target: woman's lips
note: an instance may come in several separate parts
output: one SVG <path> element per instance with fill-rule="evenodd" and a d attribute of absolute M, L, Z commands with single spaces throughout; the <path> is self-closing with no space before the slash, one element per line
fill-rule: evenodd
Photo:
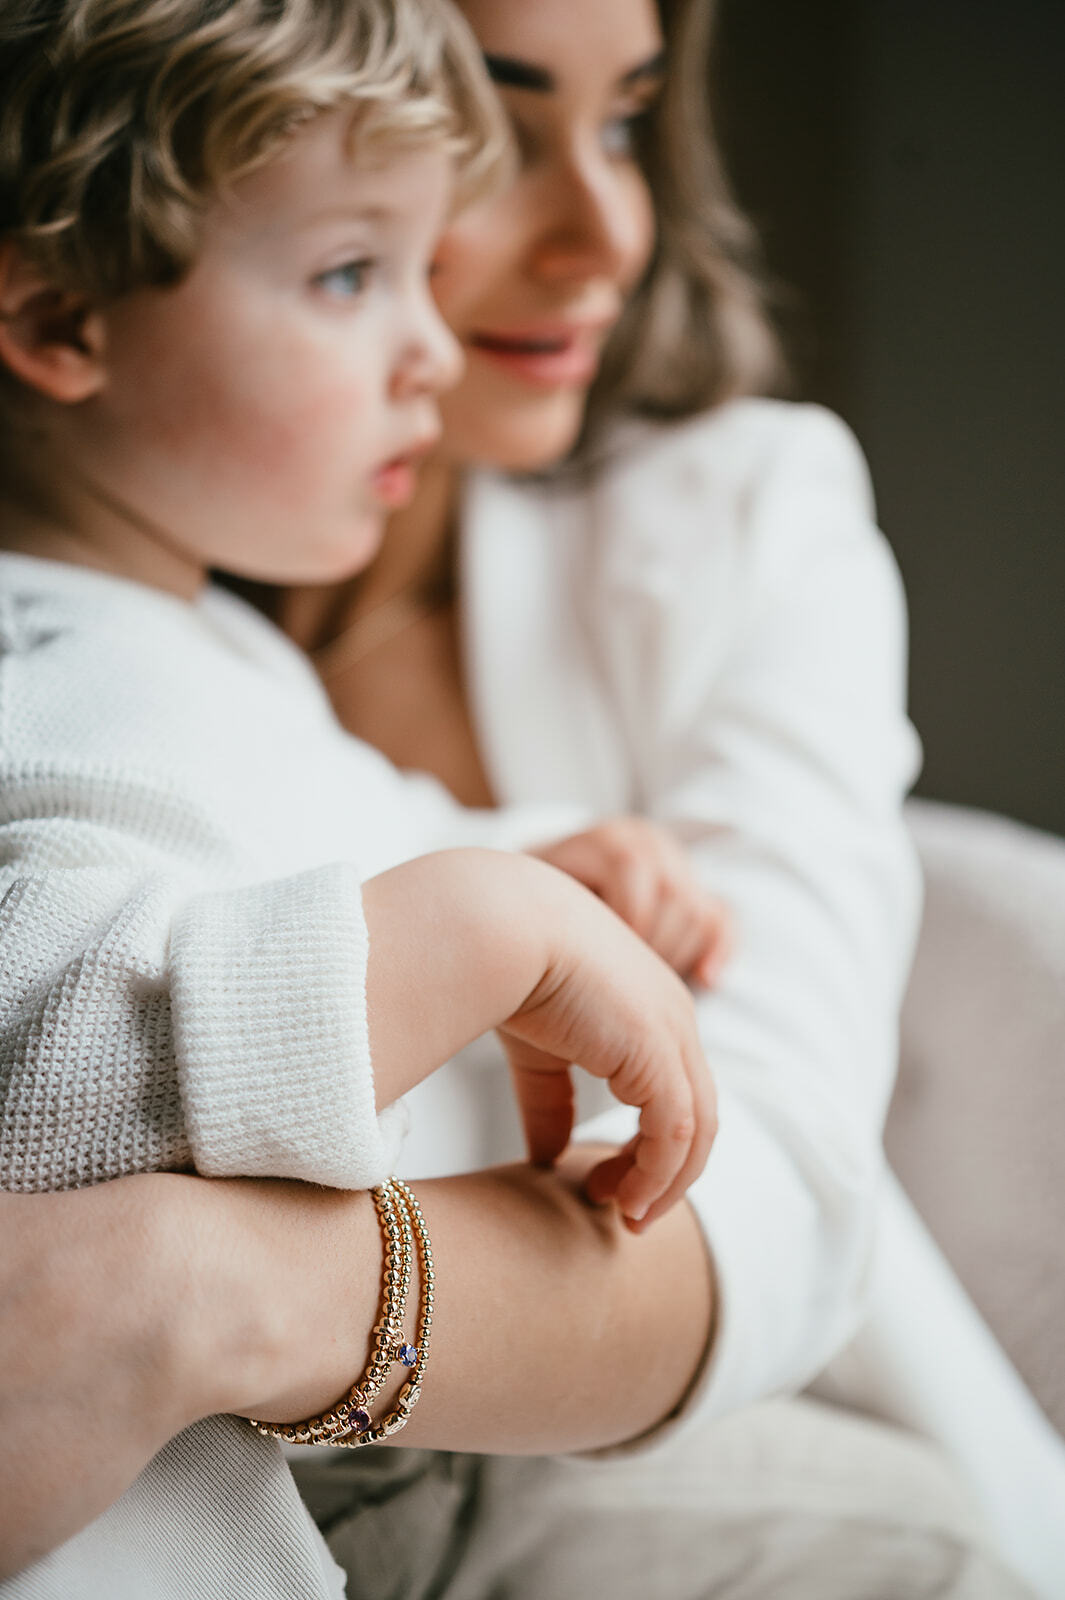
<path fill-rule="evenodd" d="M 542 328 L 503 333 L 478 331 L 467 340 L 470 349 L 501 367 L 516 378 L 539 387 L 586 386 L 594 379 L 599 363 L 599 349 L 602 327 L 581 326 L 565 328 Z"/>

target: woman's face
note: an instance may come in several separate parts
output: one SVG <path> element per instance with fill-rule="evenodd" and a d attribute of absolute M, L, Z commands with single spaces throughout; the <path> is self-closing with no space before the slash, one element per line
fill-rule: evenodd
<path fill-rule="evenodd" d="M 637 124 L 661 88 L 663 41 L 654 0 L 460 0 L 513 124 L 520 156 L 518 173 L 506 190 L 470 208 L 450 227 L 440 245 L 435 289 L 440 307 L 465 350 L 466 375 L 443 401 L 446 453 L 454 462 L 489 464 L 517 472 L 546 466 L 566 454 L 579 432 L 588 390 L 596 372 L 600 350 L 649 257 L 655 228 L 650 194 L 635 158 Z"/>

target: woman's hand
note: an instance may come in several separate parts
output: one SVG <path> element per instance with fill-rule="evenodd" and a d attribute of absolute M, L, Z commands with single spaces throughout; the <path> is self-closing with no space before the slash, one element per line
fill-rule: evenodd
<path fill-rule="evenodd" d="M 732 952 L 735 938 L 734 919 L 727 904 L 704 891 L 694 874 L 687 853 L 668 830 L 640 816 L 623 816 L 597 825 L 580 833 L 528 852 L 562 870 L 594 892 L 679 975 L 703 987 L 713 987 Z"/>

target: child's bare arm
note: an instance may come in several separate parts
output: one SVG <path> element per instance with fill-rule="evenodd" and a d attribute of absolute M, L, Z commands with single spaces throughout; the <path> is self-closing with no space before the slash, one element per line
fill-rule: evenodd
<path fill-rule="evenodd" d="M 580 833 L 534 849 L 530 853 L 570 874 L 600 897 L 680 975 L 703 987 L 712 987 L 731 954 L 734 941 L 734 921 L 727 904 L 701 887 L 682 844 L 665 828 L 640 816 L 622 816 L 596 825 Z"/>
<path fill-rule="evenodd" d="M 697 1037 L 692 1000 L 677 976 L 601 902 L 563 874 L 529 857 L 461 849 L 422 857 L 382 874 L 364 885 L 363 901 L 370 935 L 367 997 L 378 1106 L 387 1105 L 481 1033 L 497 1026 L 509 1056 L 532 1159 L 549 1164 L 566 1147 L 574 1123 L 570 1063 L 606 1080 L 618 1100 L 640 1108 L 639 1133 L 626 1150 L 592 1172 L 589 1190 L 598 1201 L 614 1198 L 630 1223 L 651 1222 L 676 1201 L 703 1168 L 716 1126 L 712 1083 Z"/>

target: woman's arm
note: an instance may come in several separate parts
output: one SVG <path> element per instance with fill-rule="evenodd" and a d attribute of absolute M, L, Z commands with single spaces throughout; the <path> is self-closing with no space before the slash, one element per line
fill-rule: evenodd
<path fill-rule="evenodd" d="M 205 1208 L 191 1208 L 194 1180 L 169 1177 L 135 1177 L 81 1191 L 42 1195 L 0 1194 L 0 1579 L 70 1536 L 119 1497 L 150 1457 L 190 1419 L 191 1376 L 219 1344 L 213 1318 L 224 1318 L 224 1306 L 209 1307 L 211 1269 L 192 1258 L 203 1246 Z M 234 1277 L 243 1258 L 234 1249 Z M 230 1309 L 242 1304 L 235 1292 Z"/>
<path fill-rule="evenodd" d="M 33 1197 L 0 1195 L 0 1372 L 0 1575 L 16 1569 L 68 1537 L 112 1503 L 168 1437 L 202 1415 L 225 1410 L 282 1421 L 319 1411 L 344 1392 L 364 1365 L 377 1306 L 381 1246 L 370 1197 L 271 1181 L 215 1181 L 160 1175 L 122 1180 L 85 1192 Z M 593 1209 L 580 1195 L 582 1181 L 603 1150 L 574 1149 L 556 1172 L 514 1167 L 416 1185 L 435 1248 L 437 1277 L 432 1356 L 422 1399 L 398 1443 L 447 1449 L 522 1453 L 603 1447 L 640 1434 L 668 1414 L 682 1398 L 706 1348 L 712 1316 L 711 1275 L 699 1228 L 687 1206 L 679 1206 L 639 1237 L 622 1226 L 614 1209 Z"/>
<path fill-rule="evenodd" d="M 653 818 L 676 828 L 706 886 L 733 906 L 737 946 L 713 993 L 700 1001 L 700 1032 L 720 1093 L 721 1129 L 711 1162 L 690 1196 L 706 1223 L 721 1287 L 720 1328 L 706 1404 L 718 1411 L 804 1384 L 844 1341 L 861 1315 L 882 1161 L 880 1130 L 894 1074 L 898 1010 L 920 911 L 917 874 L 900 807 L 919 752 L 905 713 L 905 613 L 897 572 L 874 522 L 865 463 L 843 424 L 818 409 L 748 402 L 663 434 L 642 463 L 634 453 L 596 509 L 597 523 L 611 528 L 602 574 L 587 603 L 597 605 L 597 660 L 604 663 L 633 755 L 632 783 Z M 625 1117 L 611 1114 L 588 1131 L 611 1141 L 626 1138 Z"/>

